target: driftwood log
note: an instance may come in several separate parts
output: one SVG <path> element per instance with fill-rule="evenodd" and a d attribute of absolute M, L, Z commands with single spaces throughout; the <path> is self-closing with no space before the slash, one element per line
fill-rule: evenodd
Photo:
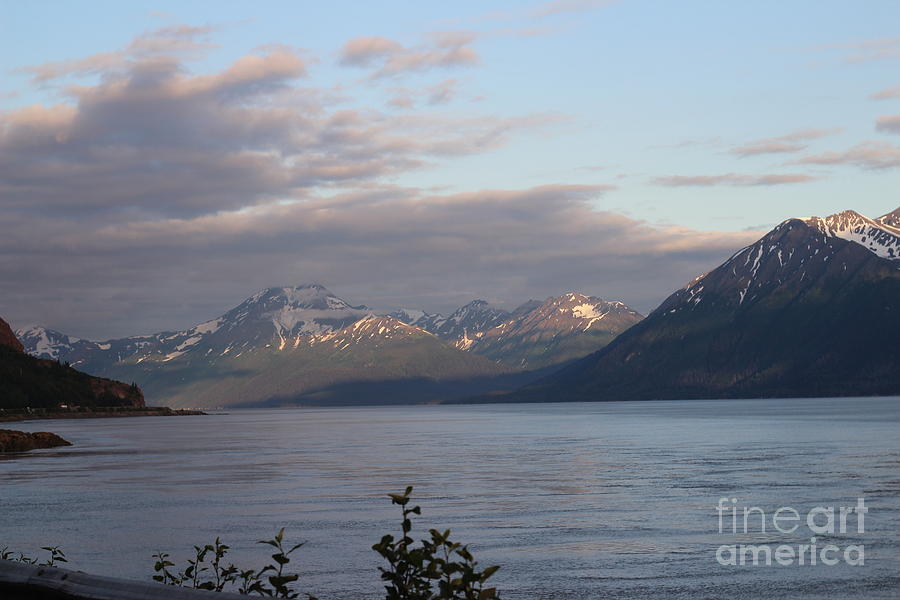
<path fill-rule="evenodd" d="M 0 559 L 0 597 L 4 600 L 207 600 L 246 600 L 247 596 L 229 593 L 218 593 L 164 585 L 158 583 L 134 581 L 92 575 L 59 568 L 26 564 Z"/>

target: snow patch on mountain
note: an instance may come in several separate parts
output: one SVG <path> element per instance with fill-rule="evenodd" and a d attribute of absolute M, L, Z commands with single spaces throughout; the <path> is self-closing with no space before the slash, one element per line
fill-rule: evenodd
<path fill-rule="evenodd" d="M 425 335 L 433 338 L 433 334 L 419 328 L 407 324 L 393 317 L 370 314 L 342 329 L 314 336 L 310 340 L 311 345 L 325 343 L 330 343 L 339 350 L 344 350 L 354 345 L 369 341 L 377 341 Z"/>
<path fill-rule="evenodd" d="M 78 338 L 68 336 L 57 331 L 38 326 L 32 326 L 15 331 L 16 336 L 22 343 L 27 353 L 40 358 L 55 360 L 72 349 L 74 343 L 83 341 Z"/>
<path fill-rule="evenodd" d="M 805 223 L 818 229 L 828 236 L 836 237 L 859 244 L 880 257 L 895 260 L 900 259 L 900 232 L 889 223 L 885 222 L 889 220 L 890 215 L 886 215 L 879 220 L 870 219 L 852 210 L 848 210 L 825 218 L 813 217 L 802 219 Z"/>

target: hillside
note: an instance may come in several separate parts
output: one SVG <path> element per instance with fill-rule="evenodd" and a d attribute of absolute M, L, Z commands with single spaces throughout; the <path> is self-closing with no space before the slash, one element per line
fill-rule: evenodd
<path fill-rule="evenodd" d="M 24 353 L 21 345 L 15 337 L 6 322 L 0 319 L 0 409 L 53 408 L 61 405 L 91 407 L 144 407 L 143 395 L 137 387 L 110 380 L 92 376 L 55 361 L 35 358 Z"/>

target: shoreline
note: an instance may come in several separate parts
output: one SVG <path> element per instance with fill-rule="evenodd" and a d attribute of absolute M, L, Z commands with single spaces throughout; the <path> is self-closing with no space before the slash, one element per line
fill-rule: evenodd
<path fill-rule="evenodd" d="M 204 411 L 188 409 L 174 409 L 167 407 L 147 407 L 140 409 L 135 408 L 121 409 L 115 409 L 105 408 L 101 410 L 82 409 L 76 410 L 50 411 L 36 409 L 30 413 L 7 414 L 4 410 L 0 409 L 0 423 L 58 419 L 112 418 L 142 417 L 157 416 L 183 416 L 208 415 Z"/>

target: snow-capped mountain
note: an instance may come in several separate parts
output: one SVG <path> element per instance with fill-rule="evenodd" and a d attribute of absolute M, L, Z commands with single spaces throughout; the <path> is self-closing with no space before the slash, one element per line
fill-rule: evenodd
<path fill-rule="evenodd" d="M 16 330 L 16 335 L 25 347 L 28 353 L 38 358 L 51 359 L 57 359 L 62 355 L 66 355 L 73 350 L 75 344 L 85 341 L 77 338 L 72 338 L 58 331 L 38 326 L 34 326 Z"/>
<path fill-rule="evenodd" d="M 457 341 L 457 346 L 511 365 L 516 365 L 525 368 L 537 368 L 582 357 L 606 345 L 619 334 L 641 320 L 643 316 L 621 303 L 573 292 L 549 298 L 543 302 L 530 301 L 515 311 L 509 319 L 490 329 L 465 336 Z"/>
<path fill-rule="evenodd" d="M 837 237 L 860 244 L 882 258 L 896 259 L 900 258 L 900 227 L 897 223 L 900 218 L 896 211 L 883 216 L 877 219 L 870 219 L 852 210 L 848 210 L 825 218 L 813 217 L 804 220 L 808 225 L 816 227 L 825 234 L 832 237 Z"/>
<path fill-rule="evenodd" d="M 310 345 L 323 344 L 330 344 L 334 347 L 341 350 L 363 343 L 371 343 L 376 345 L 380 343 L 404 338 L 421 337 L 434 337 L 434 335 L 418 327 L 410 325 L 390 316 L 379 316 L 371 314 L 339 330 L 314 336 L 310 341 Z"/>
<path fill-rule="evenodd" d="M 186 330 L 95 342 L 73 338 L 49 329 L 34 327 L 18 332 L 29 354 L 68 361 L 74 366 L 101 371 L 111 364 L 123 361 L 170 361 L 186 355 L 220 356 L 256 348 L 297 346 L 306 338 L 336 331 L 372 313 L 366 306 L 352 306 L 317 283 L 292 287 L 270 288 L 260 291 L 221 316 Z"/>
<path fill-rule="evenodd" d="M 846 211 L 823 218 L 817 217 L 786 220 L 757 242 L 740 250 L 719 268 L 694 280 L 662 304 L 658 310 L 681 310 L 696 306 L 709 296 L 720 302 L 742 305 L 746 302 L 752 302 L 778 288 L 793 282 L 799 285 L 810 276 L 827 268 L 828 262 L 845 249 L 845 245 L 831 241 L 843 240 L 864 248 L 876 256 L 892 261 L 900 259 L 900 234 L 892 232 L 893 227 L 851 211 Z M 885 219 L 893 213 L 880 218 Z"/>
<path fill-rule="evenodd" d="M 251 348 L 276 346 L 280 351 L 289 346 L 297 346 L 310 336 L 326 334 L 343 328 L 372 313 L 365 305 L 354 306 L 339 298 L 323 286 L 315 284 L 294 287 L 270 288 L 260 291 L 217 319 L 200 326 L 203 330 L 182 344 L 188 346 L 202 342 L 209 353 L 239 352 Z"/>
<path fill-rule="evenodd" d="M 510 385 L 507 381 L 510 370 L 484 357 L 461 351 L 432 334 L 389 317 L 369 314 L 343 327 L 322 333 L 305 333 L 281 343 L 226 348 L 220 354 L 190 351 L 174 359 L 121 362 L 111 366 L 112 371 L 144 384 L 145 393 L 172 406 L 208 407 L 313 404 L 356 404 L 422 402 L 448 398 L 460 394 L 481 393 Z"/>
<path fill-rule="evenodd" d="M 325 398 L 347 398 L 347 393 L 334 391 L 355 381 L 393 381 L 392 394 L 400 394 L 403 389 L 417 389 L 424 400 L 445 395 L 451 388 L 460 393 L 480 392 L 511 384 L 508 376 L 581 356 L 605 344 L 638 316 L 623 305 L 575 294 L 544 303 L 529 301 L 510 313 L 478 299 L 446 317 L 408 309 L 381 316 L 362 305 L 352 305 L 318 284 L 264 289 L 218 317 L 188 329 L 98 342 L 73 338 L 46 328 L 35 327 L 19 332 L 29 353 L 68 362 L 85 372 L 139 383 L 150 402 L 193 407 L 262 403 L 274 398 L 287 402 Z M 403 388 L 414 379 L 418 381 L 412 388 Z M 516 381 L 527 381 L 523 373 Z"/>
<path fill-rule="evenodd" d="M 449 317 L 445 318 L 435 315 L 429 315 L 432 319 L 409 323 L 421 327 L 445 339 L 455 342 L 498 325 L 510 317 L 510 312 L 490 305 L 487 301 L 478 299 L 471 302 L 453 312 Z"/>
<path fill-rule="evenodd" d="M 873 220 L 849 211 L 823 218 L 786 220 L 755 243 L 737 252 L 720 266 L 675 292 L 646 318 L 599 351 L 520 393 L 520 399 L 569 399 L 590 400 L 693 398 L 900 395 L 900 262 L 896 255 L 896 236 L 892 230 L 898 211 Z"/>
<path fill-rule="evenodd" d="M 573 292 L 543 301 L 529 300 L 511 311 L 493 307 L 483 300 L 476 300 L 458 309 L 449 317 L 406 309 L 390 314 L 405 323 L 422 328 L 452 343 L 456 348 L 486 356 L 501 363 L 523 369 L 536 369 L 582 357 L 602 347 L 620 333 L 641 319 L 641 315 L 619 302 L 611 302 Z"/>
<path fill-rule="evenodd" d="M 21 332 L 28 352 L 62 360 L 93 374 L 139 382 L 151 403 L 198 407 L 306 402 L 356 402 L 391 401 L 391 397 L 411 401 L 413 389 L 422 401 L 437 399 L 451 393 L 476 393 L 509 384 L 504 378 L 511 370 L 483 357 L 464 352 L 431 333 L 388 316 L 378 316 L 365 306 L 349 304 L 322 286 L 315 284 L 262 290 L 219 317 L 185 330 L 96 342 L 71 338 L 57 331 L 36 327 Z M 365 381 L 391 396 L 378 399 L 353 386 Z"/>
<path fill-rule="evenodd" d="M 900 231 L 900 207 L 898 209 L 879 218 L 877 220 L 881 225 L 885 225 L 890 227 L 896 230 Z"/>
<path fill-rule="evenodd" d="M 420 328 L 433 333 L 438 330 L 443 323 L 446 322 L 447 318 L 437 313 L 430 313 L 420 310 L 404 308 L 391 312 L 387 315 L 409 325 Z"/>

